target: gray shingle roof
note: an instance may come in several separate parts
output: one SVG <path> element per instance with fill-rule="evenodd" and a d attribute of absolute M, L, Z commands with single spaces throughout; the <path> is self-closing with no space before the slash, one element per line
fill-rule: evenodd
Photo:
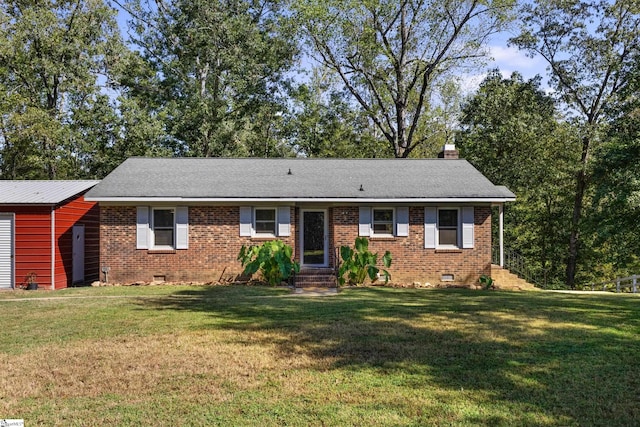
<path fill-rule="evenodd" d="M 420 159 L 269 159 L 245 158 L 241 159 L 219 158 L 129 158 L 86 194 L 89 200 L 111 201 L 178 200 L 194 201 L 251 200 L 272 199 L 292 201 L 301 200 L 384 200 L 419 199 L 425 201 L 447 199 L 472 199 L 476 201 L 512 201 L 515 197 L 507 188 L 494 185 L 466 160 Z"/>
<path fill-rule="evenodd" d="M 11 204 L 37 204 L 54 205 L 85 191 L 90 188 L 96 185 L 99 181 L 95 180 L 57 180 L 53 181 L 47 180 L 0 180 L 0 204 L 6 205 Z"/>

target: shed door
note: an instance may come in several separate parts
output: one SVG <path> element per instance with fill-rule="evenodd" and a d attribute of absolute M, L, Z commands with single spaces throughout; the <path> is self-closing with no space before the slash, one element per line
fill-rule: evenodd
<path fill-rule="evenodd" d="M 85 278 L 84 274 L 85 244 L 85 232 L 84 225 L 73 225 L 72 264 L 73 264 L 72 279 L 72 283 L 75 284 L 79 282 L 83 283 Z"/>
<path fill-rule="evenodd" d="M 10 289 L 14 287 L 14 214 L 0 214 L 0 289 Z"/>

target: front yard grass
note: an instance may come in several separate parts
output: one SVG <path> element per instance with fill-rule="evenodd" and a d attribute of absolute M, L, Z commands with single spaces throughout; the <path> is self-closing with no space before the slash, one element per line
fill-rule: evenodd
<path fill-rule="evenodd" d="M 540 292 L 522 293 L 451 290 L 397 289 L 377 287 L 346 289 L 332 297 L 297 297 L 280 288 L 240 286 L 159 286 L 155 287 L 89 288 L 50 292 L 0 292 L 3 325 L 0 340 L 0 417 L 25 419 L 25 425 L 95 426 L 104 425 L 257 425 L 370 425 L 623 426 L 640 425 L 640 298 L 634 295 L 571 295 Z M 27 295 L 27 301 L 14 300 Z"/>

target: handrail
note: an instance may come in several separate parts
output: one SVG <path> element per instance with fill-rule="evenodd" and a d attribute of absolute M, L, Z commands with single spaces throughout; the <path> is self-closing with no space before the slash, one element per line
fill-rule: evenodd
<path fill-rule="evenodd" d="M 547 285 L 545 270 L 539 273 L 533 270 L 527 262 L 526 258 L 516 251 L 509 248 L 504 248 L 504 268 L 533 284 L 543 287 Z M 638 293 L 640 286 L 640 274 L 635 274 L 627 277 L 621 277 L 601 282 L 592 283 L 582 286 L 583 291 L 590 289 L 593 291 L 600 287 L 604 291 L 614 288 L 613 286 L 607 287 L 607 285 L 615 285 L 615 291 L 619 293 L 626 288 L 630 288 L 632 293 Z M 500 263 L 500 249 L 497 245 L 492 248 L 492 262 L 498 266 Z"/>
<path fill-rule="evenodd" d="M 528 282 L 538 286 L 543 287 L 546 285 L 546 275 L 544 269 L 541 275 L 533 270 L 529 265 L 527 259 L 518 252 L 509 248 L 503 248 L 504 259 L 504 263 L 503 267 Z M 492 264 L 500 265 L 500 246 L 492 246 Z"/>

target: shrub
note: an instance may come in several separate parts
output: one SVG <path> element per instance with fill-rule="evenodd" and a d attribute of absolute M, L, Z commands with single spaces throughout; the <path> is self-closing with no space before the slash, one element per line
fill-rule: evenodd
<path fill-rule="evenodd" d="M 259 246 L 252 245 L 247 247 L 243 245 L 240 250 L 238 258 L 244 268 L 243 274 L 251 276 L 259 270 L 264 280 L 274 286 L 289 278 L 293 272 L 299 272 L 300 268 L 299 263 L 293 260 L 293 249 L 279 240 L 274 240 L 265 242 Z"/>
<path fill-rule="evenodd" d="M 494 281 L 491 277 L 486 275 L 482 275 L 479 279 L 479 281 L 485 290 L 488 290 L 493 288 Z"/>
<path fill-rule="evenodd" d="M 342 260 L 338 275 L 338 281 L 341 286 L 347 283 L 354 285 L 362 285 L 368 276 L 372 283 L 378 279 L 378 274 L 381 270 L 377 267 L 378 253 L 372 254 L 368 249 L 368 239 L 364 237 L 358 237 L 355 241 L 355 250 L 347 246 L 343 246 L 339 249 Z M 392 260 L 391 252 L 386 251 L 382 259 L 383 264 L 386 268 L 390 267 Z M 382 274 L 385 278 L 385 283 L 387 283 L 391 276 L 386 270 L 382 270 Z"/>

